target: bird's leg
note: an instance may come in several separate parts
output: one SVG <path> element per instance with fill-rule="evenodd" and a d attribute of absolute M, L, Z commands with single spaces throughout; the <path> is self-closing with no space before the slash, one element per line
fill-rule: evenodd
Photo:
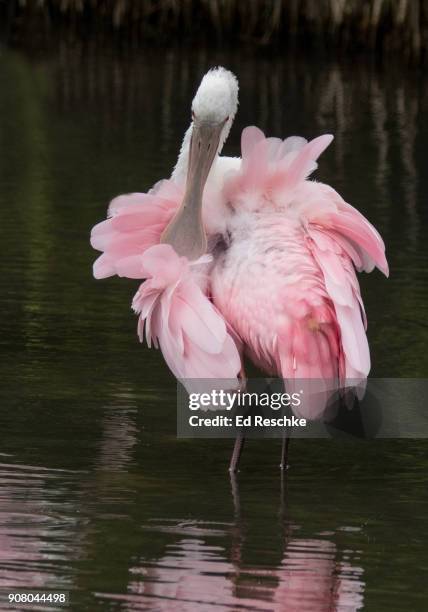
<path fill-rule="evenodd" d="M 242 529 L 241 512 L 239 488 L 239 484 L 235 472 L 230 472 L 230 479 L 234 513 L 234 520 L 232 529 L 231 546 L 231 560 L 236 572 L 236 577 L 235 579 L 239 577 L 241 565 L 242 565 Z"/>
<path fill-rule="evenodd" d="M 234 448 L 233 450 L 229 467 L 229 471 L 232 473 L 236 473 L 238 470 L 240 458 L 245 441 L 245 437 L 243 433 L 239 431 L 236 437 Z"/>
<path fill-rule="evenodd" d="M 239 485 L 238 481 L 236 477 L 236 473 L 231 471 L 230 474 L 230 479 L 231 489 L 233 504 L 235 519 L 239 520 L 241 512 L 240 511 L 240 500 Z"/>
<path fill-rule="evenodd" d="M 238 470 L 240 458 L 243 449 L 245 437 L 240 429 L 236 437 L 234 448 L 231 457 L 229 468 L 229 472 L 234 475 Z M 242 358 L 241 354 L 241 368 L 238 376 L 240 383 L 239 390 L 245 390 L 247 381 L 244 367 Z"/>
<path fill-rule="evenodd" d="M 286 482 L 287 475 L 286 475 L 288 467 L 288 453 L 290 441 L 290 437 L 286 428 L 283 435 L 281 455 L 280 472 L 281 476 L 280 491 L 280 517 L 281 521 L 285 521 L 286 511 L 286 490 L 287 480 Z"/>
<path fill-rule="evenodd" d="M 286 517 L 287 492 L 287 474 L 285 469 L 281 469 L 280 476 L 280 501 L 279 518 L 282 525 L 286 524 L 285 523 Z"/>
<path fill-rule="evenodd" d="M 288 465 L 288 455 L 290 440 L 290 436 L 288 435 L 286 430 L 283 435 L 281 457 L 280 469 L 283 471 L 287 470 L 289 466 Z"/>

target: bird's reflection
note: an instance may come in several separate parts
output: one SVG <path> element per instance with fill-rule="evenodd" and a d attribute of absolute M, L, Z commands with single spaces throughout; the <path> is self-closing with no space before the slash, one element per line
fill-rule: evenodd
<path fill-rule="evenodd" d="M 102 413 L 102 438 L 96 442 L 92 471 L 78 472 L 25 465 L 21 454 L 21 465 L 0 465 L 0 586 L 45 587 L 61 585 L 74 593 L 88 593 L 97 600 L 120 601 L 123 609 L 178 610 L 208 610 L 212 607 L 274 611 L 357 610 L 363 606 L 364 578 L 352 545 L 344 552 L 334 532 L 323 535 L 297 525 L 287 502 L 293 500 L 293 491 L 287 491 L 287 473 L 282 473 L 280 481 L 264 481 L 264 494 L 252 477 L 250 490 L 232 474 L 228 499 L 228 483 L 214 473 L 210 482 L 195 469 L 192 481 L 187 476 L 175 485 L 169 474 L 161 481 L 131 471 L 139 445 L 134 398 L 127 385 L 116 392 Z M 165 491 L 168 485 L 173 492 L 173 503 L 165 513 Z M 213 491 L 216 497 L 212 503 L 210 496 Z M 166 448 L 159 443 L 159 452 Z"/>
<path fill-rule="evenodd" d="M 355 562 L 355 552 L 349 550 L 342 552 L 332 540 L 325 537 L 296 537 L 297 526 L 292 524 L 286 515 L 286 507 L 283 497 L 285 493 L 285 482 L 282 490 L 278 526 L 283 532 L 280 556 L 276 565 L 248 564 L 244 562 L 250 527 L 243 518 L 238 479 L 231 476 L 231 489 L 234 511 L 234 519 L 228 526 L 201 524 L 196 521 L 159 522 L 150 529 L 163 530 L 178 535 L 178 539 L 167 547 L 165 554 L 157 559 L 145 559 L 142 563 L 131 568 L 131 578 L 128 588 L 128 595 L 121 597 L 129 609 L 135 609 L 150 602 L 158 610 L 181 610 L 210 609 L 211 605 L 244 609 L 296 612 L 309 612 L 329 610 L 353 612 L 362 608 L 364 595 L 363 570 Z M 211 543 L 214 536 L 221 542 L 224 536 L 230 537 L 230 547 Z"/>

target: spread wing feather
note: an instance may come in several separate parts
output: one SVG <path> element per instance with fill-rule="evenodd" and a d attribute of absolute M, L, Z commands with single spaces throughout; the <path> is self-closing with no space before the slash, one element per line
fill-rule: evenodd
<path fill-rule="evenodd" d="M 333 139 L 330 135 L 321 136 L 309 142 L 296 136 L 279 143 L 278 139 L 266 138 L 260 130 L 251 127 L 244 130 L 242 137 L 242 164 L 240 170 L 231 175 L 224 189 L 225 196 L 235 211 L 235 228 L 249 219 L 248 213 L 253 213 L 258 222 L 248 233 L 252 248 L 242 248 L 263 273 L 263 277 L 246 284 L 238 279 L 234 281 L 236 289 L 236 305 L 239 316 L 234 318 L 232 301 L 228 304 L 218 295 L 224 288 L 226 292 L 231 281 L 218 282 L 216 298 L 243 335 L 257 361 L 266 364 L 276 360 L 276 370 L 288 380 L 300 378 L 335 379 L 361 379 L 366 377 L 370 369 L 370 357 L 366 334 L 366 320 L 355 270 L 370 272 L 375 266 L 388 276 L 384 244 L 379 234 L 363 215 L 345 201 L 331 187 L 306 179 L 317 166 L 316 160 Z M 282 303 L 282 310 L 275 314 L 265 305 L 269 315 L 245 308 L 253 291 L 253 304 L 269 293 L 270 301 Z M 269 249 L 282 255 L 280 273 L 278 260 L 269 262 Z M 263 233 L 262 225 L 269 216 L 276 221 Z M 236 262 L 236 269 L 242 271 L 242 263 Z M 308 277 L 314 282 L 310 287 L 307 281 Z M 232 255 L 228 264 L 234 265 Z M 281 235 L 285 239 L 279 244 Z"/>
<path fill-rule="evenodd" d="M 177 209 L 183 197 L 182 189 L 169 179 L 159 183 L 151 193 L 135 193 L 119 196 L 110 203 L 108 211 L 109 218 L 93 227 L 91 234 L 91 244 L 93 248 L 104 253 L 94 262 L 93 272 L 96 279 L 100 279 L 115 275 L 137 279 L 144 278 L 141 263 L 141 255 L 150 247 L 159 243 L 161 234 Z"/>
<path fill-rule="evenodd" d="M 117 197 L 110 204 L 107 219 L 94 227 L 91 234 L 91 245 L 104 253 L 96 260 L 93 271 L 95 278 L 104 278 L 115 275 L 144 280 L 137 292 L 132 303 L 134 311 L 138 314 L 138 334 L 142 342 L 145 337 L 148 345 L 160 348 L 169 367 L 176 377 L 183 379 L 201 378 L 206 379 L 216 378 L 236 381 L 241 368 L 240 354 L 223 318 L 206 295 L 206 276 L 200 272 L 208 263 L 207 256 L 189 264 L 186 258 L 179 257 L 169 245 L 159 244 L 161 234 L 182 201 L 182 188 L 170 180 L 161 182 L 149 193 L 135 193 Z"/>
<path fill-rule="evenodd" d="M 139 316 L 139 335 L 142 342 L 145 333 L 149 346 L 153 343 L 160 348 L 169 367 L 176 377 L 182 379 L 211 378 L 236 380 L 241 368 L 241 359 L 237 348 L 223 318 L 205 294 L 201 286 L 202 277 L 198 270 L 208 262 L 206 257 L 190 264 L 186 258 L 178 256 L 170 245 L 163 244 L 150 247 L 142 257 L 142 273 L 147 280 L 141 285 L 133 300 L 133 309 Z"/>

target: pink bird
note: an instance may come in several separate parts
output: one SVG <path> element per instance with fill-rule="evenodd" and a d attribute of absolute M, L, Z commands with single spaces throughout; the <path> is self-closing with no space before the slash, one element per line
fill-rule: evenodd
<path fill-rule="evenodd" d="M 361 213 L 344 201 L 332 187 L 308 179 L 317 166 L 316 160 L 334 138 L 327 134 L 308 142 L 302 137 L 268 138 L 257 127 L 244 128 L 241 141 L 242 158 L 220 157 L 238 106 L 238 81 L 232 73 L 221 67 L 209 71 L 203 78 L 192 103 L 192 122 L 185 134 L 177 162 L 170 179 L 159 182 L 150 191 L 119 196 L 109 206 L 108 219 L 92 228 L 91 245 L 104 253 L 94 263 L 94 277 L 103 278 L 115 275 L 144 280 L 133 299 L 133 308 L 139 316 L 138 331 L 141 342 L 145 334 L 148 344 L 160 348 L 171 371 L 180 379 L 233 379 L 238 383 L 244 377 L 243 358 L 244 353 L 265 373 L 283 378 L 287 387 L 297 379 L 336 380 L 339 388 L 348 379 L 365 380 L 370 370 L 370 356 L 366 333 L 366 318 L 355 270 L 370 272 L 375 266 L 388 276 L 384 244 L 378 232 Z M 229 468 L 236 471 L 244 438 L 238 435 Z"/>

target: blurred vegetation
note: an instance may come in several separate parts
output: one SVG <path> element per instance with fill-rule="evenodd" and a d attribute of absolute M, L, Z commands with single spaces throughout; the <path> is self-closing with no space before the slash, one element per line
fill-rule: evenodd
<path fill-rule="evenodd" d="M 420 60 L 425 57 L 428 45 L 428 0 L 0 0 L 0 9 L 5 32 L 12 42 L 37 44 L 41 37 L 48 39 L 64 30 L 72 35 L 119 39 L 126 44 L 137 45 L 145 41 L 165 43 L 165 41 L 202 39 L 233 44 L 284 45 L 339 47 L 344 50 L 374 50 L 383 52 L 398 51 L 406 57 Z"/>

